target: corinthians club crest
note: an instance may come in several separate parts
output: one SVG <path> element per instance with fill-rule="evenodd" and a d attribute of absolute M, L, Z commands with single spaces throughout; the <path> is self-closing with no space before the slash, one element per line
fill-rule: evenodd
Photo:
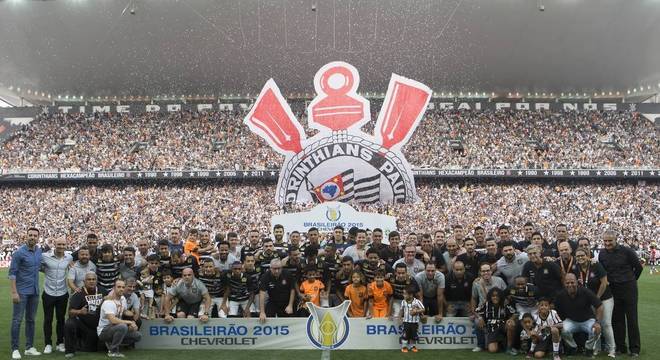
<path fill-rule="evenodd" d="M 250 112 L 244 120 L 252 132 L 265 139 L 272 148 L 286 157 L 279 178 L 276 196 L 277 204 L 334 201 L 368 203 L 396 203 L 413 202 L 417 200 L 413 175 L 410 165 L 401 152 L 401 148 L 406 144 L 421 120 L 428 104 L 432 92 L 427 86 L 395 74 L 391 77 L 383 104 L 375 125 L 375 135 L 367 134 L 360 129 L 371 120 L 370 102 L 357 93 L 359 74 L 353 66 L 344 62 L 331 62 L 322 67 L 314 76 L 314 85 L 317 96 L 309 105 L 307 111 L 309 127 L 318 130 L 317 134 L 308 139 L 300 122 L 296 119 L 273 79 L 267 81 Z"/>

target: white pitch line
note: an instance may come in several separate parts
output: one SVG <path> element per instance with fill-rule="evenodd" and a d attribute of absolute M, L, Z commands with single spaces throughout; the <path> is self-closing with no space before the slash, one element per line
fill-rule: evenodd
<path fill-rule="evenodd" d="M 329 350 L 322 350 L 321 359 L 322 360 L 330 360 L 331 358 L 331 351 Z"/>

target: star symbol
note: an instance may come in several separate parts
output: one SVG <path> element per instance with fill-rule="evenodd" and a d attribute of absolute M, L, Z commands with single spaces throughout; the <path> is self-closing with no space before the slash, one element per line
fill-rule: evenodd
<path fill-rule="evenodd" d="M 191 177 L 194 177 L 195 176 L 195 172 L 191 172 L 189 173 Z"/>
<path fill-rule="evenodd" d="M 141 172 L 138 172 L 137 175 L 137 177 L 141 178 L 143 175 Z"/>
<path fill-rule="evenodd" d="M 222 173 L 220 171 L 216 171 L 215 175 L 216 173 L 216 176 L 221 176 Z"/>
<path fill-rule="evenodd" d="M 654 171 L 650 171 L 650 175 L 653 176 L 655 175 L 655 172 Z"/>
<path fill-rule="evenodd" d="M 573 176 L 575 175 L 575 171 L 570 171 L 570 175 Z"/>
<path fill-rule="evenodd" d="M 249 176 L 249 172 L 248 171 L 244 171 L 243 174 L 243 176 Z"/>
<path fill-rule="evenodd" d="M 518 171 L 518 175 L 522 175 L 524 173 L 522 171 Z"/>
<path fill-rule="evenodd" d="M 596 174 L 596 175 L 600 176 L 601 175 L 601 171 L 597 171 Z"/>
<path fill-rule="evenodd" d="M 169 176 L 168 172 L 164 172 L 163 175 L 164 177 L 168 177 Z"/>
<path fill-rule="evenodd" d="M 627 176 L 628 174 L 627 170 L 626 172 L 625 170 L 623 173 L 624 176 Z"/>
<path fill-rule="evenodd" d="M 273 176 L 275 176 L 275 172 L 274 171 L 270 171 L 270 175 Z"/>
<path fill-rule="evenodd" d="M 544 171 L 544 175 L 547 175 L 545 176 L 549 175 L 549 171 L 545 170 L 547 171 Z"/>

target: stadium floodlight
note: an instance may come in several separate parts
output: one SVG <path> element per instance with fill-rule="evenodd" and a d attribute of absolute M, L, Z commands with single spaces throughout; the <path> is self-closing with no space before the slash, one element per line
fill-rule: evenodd
<path fill-rule="evenodd" d="M 564 93 L 561 93 L 561 97 L 564 97 Z"/>
<path fill-rule="evenodd" d="M 617 96 L 621 94 L 620 93 L 618 90 L 616 93 Z"/>
<path fill-rule="evenodd" d="M 512 95 L 512 93 L 509 92 L 508 95 L 510 98 Z"/>

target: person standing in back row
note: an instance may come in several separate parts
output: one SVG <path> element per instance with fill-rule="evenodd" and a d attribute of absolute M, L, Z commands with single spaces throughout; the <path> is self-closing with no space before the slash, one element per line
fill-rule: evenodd
<path fill-rule="evenodd" d="M 614 298 L 614 305 L 612 321 L 617 352 L 625 353 L 629 350 L 631 357 L 638 357 L 641 347 L 637 308 L 638 298 L 637 280 L 640 276 L 643 270 L 637 254 L 631 249 L 617 244 L 617 233 L 613 231 L 606 231 L 603 235 L 604 250 L 599 253 L 599 261 L 607 273 L 607 279 Z M 628 350 L 626 346 L 626 326 L 628 335 Z"/>
<path fill-rule="evenodd" d="M 66 240 L 63 238 L 54 241 L 55 248 L 50 252 L 43 254 L 41 261 L 41 268 L 45 274 L 44 289 L 42 296 L 44 316 L 44 321 L 43 325 L 45 345 L 43 353 L 48 354 L 52 353 L 53 349 L 52 342 L 52 327 L 53 315 L 56 315 L 56 350 L 60 352 L 65 352 L 64 335 L 64 326 L 68 300 L 67 271 L 72 260 L 71 255 L 65 254 Z"/>
<path fill-rule="evenodd" d="M 40 248 L 37 244 L 40 232 L 35 228 L 29 228 L 27 231 L 27 243 L 13 253 L 8 275 L 11 285 L 11 294 L 13 305 L 13 312 L 11 330 L 12 359 L 21 359 L 21 355 L 19 351 L 19 334 L 23 315 L 25 314 L 26 325 L 25 326 L 26 342 L 25 355 L 41 355 L 33 345 L 35 329 L 35 318 L 38 304 L 39 294 L 39 272 L 42 254 Z"/>

